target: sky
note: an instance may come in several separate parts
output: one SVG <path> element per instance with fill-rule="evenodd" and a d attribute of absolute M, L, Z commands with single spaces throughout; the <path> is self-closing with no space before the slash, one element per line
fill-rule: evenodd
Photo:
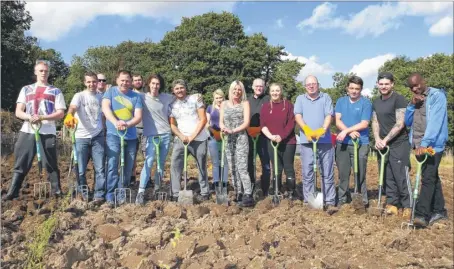
<path fill-rule="evenodd" d="M 246 34 L 263 33 L 271 45 L 284 45 L 288 59 L 295 59 L 306 64 L 297 77 L 301 82 L 309 74 L 317 76 L 322 87 L 331 87 L 333 83 L 332 76 L 335 72 L 354 72 L 364 79 L 364 94 L 370 93 L 376 82 L 377 70 L 387 61 L 397 56 L 404 55 L 412 59 L 429 56 L 435 53 L 453 54 L 453 2 L 269 2 L 254 2 L 250 1 L 234 2 L 218 2 L 212 1 L 198 2 L 184 1 L 160 2 L 28 2 L 26 8 L 34 18 L 29 33 L 39 39 L 39 45 L 45 49 L 52 48 L 60 52 L 65 62 L 70 63 L 73 55 L 82 56 L 88 48 L 106 45 L 111 47 L 128 40 L 137 41 L 151 40 L 158 43 L 168 31 L 172 31 L 181 21 L 182 17 L 191 17 L 212 11 L 217 12 L 231 12 L 240 18 Z"/>

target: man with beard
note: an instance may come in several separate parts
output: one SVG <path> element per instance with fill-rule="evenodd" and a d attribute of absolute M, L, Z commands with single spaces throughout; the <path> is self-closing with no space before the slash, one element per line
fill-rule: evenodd
<path fill-rule="evenodd" d="M 409 173 L 410 159 L 409 161 L 410 145 L 408 142 L 408 136 L 404 121 L 407 102 L 403 96 L 394 91 L 394 78 L 392 74 L 388 72 L 383 72 L 378 75 L 377 86 L 381 96 L 373 102 L 372 127 L 375 140 L 375 149 L 382 150 L 389 146 L 389 152 L 385 161 L 385 169 L 384 173 L 386 200 L 385 214 L 389 215 L 393 215 L 397 216 L 399 208 L 403 208 L 402 217 L 406 219 L 411 215 L 412 198 L 411 195 L 411 185 L 409 177 Z"/>
<path fill-rule="evenodd" d="M 413 95 L 410 104 L 408 104 L 405 116 L 405 121 L 406 125 L 411 127 L 410 138 L 410 142 L 415 152 L 416 156 L 421 158 L 425 153 L 427 147 L 432 147 L 435 152 L 435 156 L 428 156 L 427 160 L 422 166 L 422 181 L 420 195 L 416 205 L 414 224 L 420 227 L 425 227 L 433 224 L 438 221 L 448 218 L 443 195 L 441 181 L 438 172 L 438 168 L 441 161 L 448 136 L 447 100 L 445 90 L 434 88 L 427 86 L 425 81 L 419 73 L 413 73 L 408 79 L 407 83 Z"/>

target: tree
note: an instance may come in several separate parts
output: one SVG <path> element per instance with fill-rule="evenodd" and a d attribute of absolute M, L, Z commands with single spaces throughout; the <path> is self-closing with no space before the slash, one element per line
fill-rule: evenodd
<path fill-rule="evenodd" d="M 25 2 L 21 1 L 1 1 L 1 48 L 2 52 L 1 71 L 2 104 L 1 105 L 2 109 L 13 110 L 15 106 L 15 102 L 20 91 L 23 86 L 30 83 L 33 78 L 33 63 L 30 59 L 29 55 L 33 46 L 36 42 L 35 38 L 29 36 L 25 36 L 25 31 L 29 30 L 32 19 L 29 12 L 25 11 Z"/>
<path fill-rule="evenodd" d="M 276 65 L 274 73 L 270 80 L 270 83 L 276 82 L 282 85 L 284 93 L 284 95 L 288 100 L 292 100 L 303 91 L 304 87 L 301 82 L 299 82 L 295 79 L 305 64 L 301 63 L 296 60 L 286 60 L 281 62 Z"/>
<path fill-rule="evenodd" d="M 84 66 L 82 57 L 77 56 L 73 56 L 70 68 L 69 69 L 69 73 L 66 79 L 62 79 L 62 77 L 57 78 L 55 85 L 63 90 L 65 99 L 65 103 L 66 103 L 68 107 L 70 103 L 75 93 L 76 93 L 85 89 L 84 80 L 84 75 L 87 71 L 87 68 Z"/>

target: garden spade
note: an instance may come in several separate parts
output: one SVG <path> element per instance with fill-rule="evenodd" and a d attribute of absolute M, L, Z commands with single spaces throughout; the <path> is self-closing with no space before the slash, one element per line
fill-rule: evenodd
<path fill-rule="evenodd" d="M 383 183 L 384 175 L 385 159 L 389 152 L 389 146 L 386 146 L 385 150 L 378 150 L 379 153 L 381 157 L 380 164 L 379 178 L 378 189 L 378 199 L 377 206 L 372 208 L 369 210 L 370 214 L 377 216 L 381 216 L 383 214 L 384 210 L 383 204 L 381 202 Z"/>
<path fill-rule="evenodd" d="M 187 146 L 188 148 L 189 143 L 182 142 L 184 147 L 184 172 L 183 170 L 184 176 L 184 189 L 179 191 L 178 202 L 181 204 L 188 205 L 192 205 L 194 202 L 193 190 L 187 190 L 187 179 L 188 181 L 187 174 L 187 163 L 188 151 Z"/>
<path fill-rule="evenodd" d="M 358 150 L 359 140 L 357 137 L 356 139 L 352 139 L 352 140 L 354 147 L 354 175 L 355 185 L 354 192 L 352 195 L 352 203 L 354 208 L 358 210 L 363 209 L 365 208 L 363 202 L 363 197 L 361 193 L 359 191 L 359 186 L 360 184 L 358 174 Z"/>
<path fill-rule="evenodd" d="M 223 182 L 228 180 L 224 180 L 224 167 L 225 163 L 224 162 L 225 146 L 226 140 L 225 136 L 221 134 L 221 163 L 220 168 L 221 166 L 220 173 L 220 181 L 218 182 L 218 186 L 215 188 L 216 192 L 216 203 L 221 205 L 222 204 L 229 205 L 229 203 L 227 191 L 227 182 Z"/>
<path fill-rule="evenodd" d="M 313 154 L 314 158 L 313 163 L 313 169 L 314 187 L 314 191 L 313 193 L 308 195 L 307 200 L 309 206 L 315 209 L 323 209 L 324 203 L 324 201 L 323 192 L 318 192 L 317 189 L 317 145 L 318 139 L 316 140 L 312 140 L 313 148 Z"/>
<path fill-rule="evenodd" d="M 124 149 L 125 145 L 124 138 L 125 137 L 127 133 L 127 129 L 120 131 L 117 128 L 117 134 L 119 135 L 120 139 L 120 179 L 119 179 L 121 183 L 120 187 L 116 188 L 114 191 L 114 206 L 120 205 L 126 202 L 127 200 L 128 194 L 129 196 L 129 203 L 131 203 L 132 196 L 131 193 L 131 189 L 125 187 L 124 163 L 125 162 L 124 157 L 125 156 Z"/>
<path fill-rule="evenodd" d="M 278 164 L 277 149 L 279 145 L 279 143 L 278 142 L 270 141 L 274 151 L 274 166 L 273 171 L 274 169 L 274 195 L 273 193 L 272 201 L 273 205 L 278 206 L 283 196 L 281 195 L 279 191 L 278 176 Z"/>

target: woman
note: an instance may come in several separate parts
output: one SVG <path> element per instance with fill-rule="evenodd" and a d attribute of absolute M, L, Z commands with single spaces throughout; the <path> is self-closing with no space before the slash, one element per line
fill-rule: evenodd
<path fill-rule="evenodd" d="M 296 147 L 296 139 L 294 131 L 295 125 L 293 106 L 291 102 L 283 99 L 283 93 L 282 88 L 279 84 L 273 83 L 270 87 L 270 102 L 263 105 L 261 109 L 260 116 L 261 127 L 262 132 L 268 139 L 268 151 L 274 168 L 274 149 L 271 144 L 271 140 L 275 143 L 279 143 L 277 150 L 277 159 L 278 169 L 277 173 L 279 190 L 282 190 L 281 186 L 282 170 L 285 170 L 286 177 L 287 191 L 286 196 L 290 199 L 294 199 L 295 190 L 296 186 L 295 182 L 294 159 Z M 261 184 L 265 187 L 264 194 L 268 193 L 270 182 L 265 182 Z M 273 182 L 271 195 L 275 193 L 275 183 Z M 273 177 L 275 173 L 273 170 Z"/>
<path fill-rule="evenodd" d="M 219 112 L 221 104 L 224 100 L 224 92 L 220 89 L 218 89 L 213 92 L 213 104 L 208 106 L 206 111 L 207 119 L 207 127 L 209 131 L 210 135 L 208 142 L 208 147 L 210 156 L 212 163 L 212 174 L 214 185 L 219 182 L 220 176 L 220 159 L 221 157 L 219 153 L 220 151 L 220 139 L 219 135 L 220 131 L 219 122 Z M 224 154 L 224 166 L 223 173 L 224 171 L 223 180 L 225 182 L 227 182 L 228 176 L 228 168 L 227 159 Z"/>
<path fill-rule="evenodd" d="M 148 92 L 142 94 L 143 101 L 144 105 L 142 123 L 143 121 L 143 136 L 146 140 L 145 151 L 145 159 L 144 166 L 141 172 L 139 190 L 136 199 L 136 204 L 144 205 L 144 194 L 151 172 L 151 168 L 156 160 L 156 147 L 152 140 L 155 139 L 155 143 L 159 143 L 159 156 L 161 176 L 163 178 L 164 165 L 169 149 L 171 134 L 171 130 L 168 118 L 169 110 L 169 105 L 175 100 L 174 96 L 166 93 L 160 93 L 160 90 L 164 88 L 164 79 L 159 75 L 153 74 L 148 77 L 145 85 L 149 88 Z M 156 170 L 155 175 L 155 183 L 154 192 L 158 191 L 162 183 L 159 180 L 158 172 Z"/>
<path fill-rule="evenodd" d="M 254 205 L 251 182 L 248 172 L 248 155 L 249 147 L 248 136 L 246 130 L 249 125 L 250 119 L 250 107 L 246 97 L 245 89 L 243 83 L 239 81 L 235 81 L 230 84 L 228 100 L 221 103 L 219 124 L 223 134 L 228 136 L 227 141 L 226 153 L 230 171 L 231 171 L 236 193 L 236 201 L 241 203 L 242 206 L 246 207 L 250 207 Z M 244 190 L 244 197 L 242 194 L 242 187 Z"/>

